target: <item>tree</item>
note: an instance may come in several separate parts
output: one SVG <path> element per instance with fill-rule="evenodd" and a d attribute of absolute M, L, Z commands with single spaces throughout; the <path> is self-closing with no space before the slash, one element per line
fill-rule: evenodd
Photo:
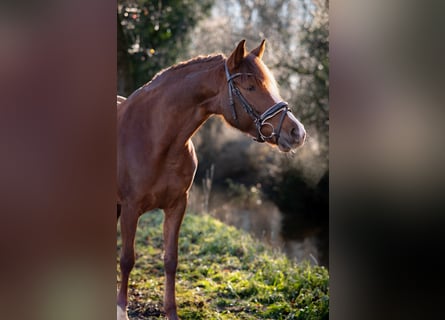
<path fill-rule="evenodd" d="M 309 18 L 307 22 L 302 25 L 301 36 L 300 42 L 302 47 L 301 56 L 296 65 L 283 64 L 288 68 L 298 73 L 300 78 L 297 97 L 295 101 L 296 112 L 301 115 L 307 122 L 313 124 L 319 133 L 327 139 L 328 138 L 329 116 L 328 98 L 329 94 L 329 26 L 328 14 L 329 4 L 328 0 L 311 0 L 311 6 L 307 5 L 304 6 Z"/>
<path fill-rule="evenodd" d="M 213 0 L 160 0 L 156 1 L 144 0 L 119 0 L 118 5 L 118 71 L 119 75 L 118 92 L 122 94 L 127 95 L 150 80 L 158 71 L 175 63 L 189 42 L 189 32 L 193 29 L 197 22 L 208 14 L 213 4 Z"/>

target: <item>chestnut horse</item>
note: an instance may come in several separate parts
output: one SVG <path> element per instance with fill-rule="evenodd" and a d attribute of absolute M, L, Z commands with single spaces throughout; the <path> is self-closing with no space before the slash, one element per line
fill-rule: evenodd
<path fill-rule="evenodd" d="M 281 151 L 287 152 L 304 144 L 306 134 L 303 126 L 292 114 L 286 102 L 281 99 L 273 76 L 261 59 L 265 49 L 265 41 L 249 53 L 243 39 L 227 59 L 222 55 L 199 57 L 176 65 L 161 72 L 151 81 L 131 94 L 128 98 L 118 97 L 118 135 L 117 139 L 118 157 L 118 220 L 120 216 L 122 244 L 120 259 L 121 283 L 117 298 L 118 319 L 127 319 L 127 294 L 129 275 L 135 263 L 134 242 L 138 219 L 143 213 L 158 208 L 164 211 L 163 233 L 165 278 L 164 299 L 164 310 L 169 320 L 178 319 L 175 298 L 175 280 L 178 252 L 178 235 L 187 204 L 188 193 L 197 167 L 197 159 L 191 137 L 211 115 L 220 115 L 232 126 L 253 137 L 257 141 L 277 145 Z"/>

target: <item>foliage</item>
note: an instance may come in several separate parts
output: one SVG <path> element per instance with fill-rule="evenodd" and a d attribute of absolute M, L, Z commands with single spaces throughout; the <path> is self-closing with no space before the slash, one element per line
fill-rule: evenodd
<path fill-rule="evenodd" d="M 309 21 L 302 26 L 300 41 L 302 48 L 301 57 L 296 65 L 287 65 L 287 67 L 296 71 L 300 77 L 300 84 L 298 90 L 298 99 L 295 100 L 295 108 L 297 113 L 310 124 L 314 124 L 318 131 L 322 133 L 327 137 L 328 133 L 329 113 L 328 105 L 329 89 L 329 35 L 328 14 L 329 4 L 328 0 L 314 0 L 310 3 L 315 7 L 311 7 L 305 6 L 307 13 L 310 17 Z"/>
<path fill-rule="evenodd" d="M 128 94 L 150 80 L 158 71 L 175 63 L 189 41 L 189 33 L 199 20 L 208 14 L 213 4 L 213 0 L 201 0 L 197 1 L 185 0 L 161 0 L 157 1 L 145 0 L 120 0 L 118 4 L 118 51 L 122 53 L 118 58 L 118 68 L 121 72 L 121 76 L 132 82 L 131 88 L 119 88 L 123 91 L 126 90 L 131 91 L 122 94 Z"/>
<path fill-rule="evenodd" d="M 290 261 L 281 253 L 273 252 L 264 245 L 254 240 L 247 234 L 207 216 L 198 216 L 189 214 L 184 221 L 180 236 L 180 253 L 177 280 L 177 300 L 181 319 L 329 319 L 329 275 L 325 268 L 302 263 L 296 264 Z M 161 212 L 152 212 L 142 217 L 139 226 L 136 242 L 137 262 L 131 275 L 130 292 L 130 317 L 134 319 L 155 319 L 161 317 L 163 286 L 162 245 Z"/>
<path fill-rule="evenodd" d="M 242 208 L 244 207 L 248 208 L 260 203 L 261 203 L 262 193 L 260 184 L 253 186 L 247 186 L 241 183 L 237 183 L 230 179 L 226 179 L 226 181 L 228 192 L 227 192 L 232 202 L 237 204 L 237 206 Z"/>

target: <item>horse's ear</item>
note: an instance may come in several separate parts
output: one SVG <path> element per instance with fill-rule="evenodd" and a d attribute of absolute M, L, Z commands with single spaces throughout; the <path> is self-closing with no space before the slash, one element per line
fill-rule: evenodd
<path fill-rule="evenodd" d="M 232 70 L 238 67 L 247 54 L 245 44 L 245 39 L 241 40 L 236 48 L 231 54 L 227 61 L 228 68 Z"/>
<path fill-rule="evenodd" d="M 252 54 L 256 56 L 260 59 L 261 59 L 263 55 L 265 50 L 265 46 L 266 40 L 262 40 L 261 44 L 256 48 L 251 51 L 251 55 Z"/>

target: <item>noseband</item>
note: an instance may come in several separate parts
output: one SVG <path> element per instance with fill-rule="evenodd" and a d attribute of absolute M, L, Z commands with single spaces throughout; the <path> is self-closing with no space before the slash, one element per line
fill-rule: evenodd
<path fill-rule="evenodd" d="M 257 136 L 254 140 L 261 143 L 265 142 L 266 139 L 270 139 L 276 136 L 276 142 L 278 142 L 283 122 L 286 115 L 290 110 L 287 103 L 283 101 L 281 101 L 273 105 L 260 115 L 247 101 L 240 91 L 233 82 L 233 79 L 241 75 L 254 76 L 252 73 L 237 73 L 230 75 L 227 65 L 225 62 L 225 71 L 229 89 L 229 100 L 234 120 L 237 120 L 237 115 L 233 95 L 237 97 L 246 113 L 253 119 L 257 129 Z M 277 130 L 274 127 L 268 120 L 280 113 L 282 113 Z M 271 135 L 264 135 L 262 131 L 265 127 L 270 127 L 272 131 Z"/>

